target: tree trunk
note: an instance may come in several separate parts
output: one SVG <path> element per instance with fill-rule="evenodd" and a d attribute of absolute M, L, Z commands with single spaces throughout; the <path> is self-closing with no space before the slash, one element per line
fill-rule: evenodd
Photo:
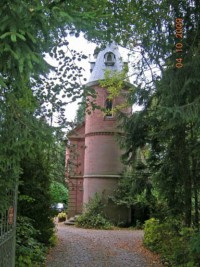
<path fill-rule="evenodd" d="M 199 230 L 199 206 L 198 195 L 198 191 L 196 181 L 194 183 L 194 195 L 195 205 L 194 203 L 195 207 L 193 208 L 195 208 L 194 223 L 195 227 Z"/>
<path fill-rule="evenodd" d="M 181 172 L 180 172 L 183 178 L 184 200 L 184 221 L 186 226 L 189 227 L 191 226 L 191 222 L 192 202 L 192 181 L 191 177 L 190 166 L 189 153 L 186 138 L 186 126 L 183 126 L 180 132 L 179 133 L 179 144 L 181 151 L 181 153 L 180 158 L 181 156 L 180 163 L 181 167 L 180 165 Z"/>
<path fill-rule="evenodd" d="M 192 163 L 192 180 L 193 184 L 194 200 L 194 224 L 197 229 L 199 229 L 199 209 L 198 192 L 198 185 L 197 180 L 198 182 L 197 171 L 197 161 L 195 157 L 193 156 L 191 157 Z M 193 135 L 192 136 L 193 138 Z"/>
<path fill-rule="evenodd" d="M 188 176 L 183 177 L 185 178 L 184 185 L 184 190 L 185 206 L 185 225 L 188 227 L 192 226 L 191 225 L 191 215 L 192 203 L 191 198 L 192 194 L 191 181 L 191 177 L 189 173 L 188 172 Z"/>

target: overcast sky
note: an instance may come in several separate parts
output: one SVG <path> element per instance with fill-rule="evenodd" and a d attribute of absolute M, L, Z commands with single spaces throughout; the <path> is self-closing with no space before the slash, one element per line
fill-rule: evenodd
<path fill-rule="evenodd" d="M 94 50 L 96 46 L 96 44 L 92 43 L 90 43 L 85 39 L 82 37 L 77 38 L 75 37 L 70 37 L 69 43 L 69 47 L 77 51 L 81 51 L 88 57 L 86 60 L 82 60 L 81 62 L 81 66 L 84 68 L 83 77 L 84 78 L 88 79 L 90 74 L 90 68 L 89 59 L 89 55 L 93 55 Z M 70 121 L 74 120 L 76 113 L 76 111 L 78 107 L 77 102 L 73 102 L 75 103 L 68 104 L 66 108 L 66 116 L 68 121 Z"/>
<path fill-rule="evenodd" d="M 88 42 L 82 35 L 78 38 L 71 36 L 67 39 L 69 41 L 69 45 L 68 45 L 70 50 L 72 49 L 78 51 L 76 52 L 81 52 L 89 58 L 85 59 L 84 59 L 80 62 L 77 61 L 77 65 L 81 66 L 85 70 L 81 73 L 83 74 L 82 81 L 83 79 L 84 78 L 89 79 L 90 73 L 89 55 L 93 55 L 94 50 L 96 46 L 96 44 Z M 77 102 L 71 103 L 66 106 L 66 117 L 68 121 L 73 121 L 75 117 L 78 106 Z M 46 54 L 45 58 L 49 63 L 57 67 L 58 63 L 47 55 Z"/>

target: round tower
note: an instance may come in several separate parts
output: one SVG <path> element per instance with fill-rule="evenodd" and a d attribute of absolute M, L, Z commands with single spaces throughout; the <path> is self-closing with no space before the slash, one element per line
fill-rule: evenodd
<path fill-rule="evenodd" d="M 98 109 L 94 110 L 91 114 L 86 113 L 85 124 L 85 160 L 84 165 L 83 202 L 86 203 L 94 196 L 96 192 L 102 194 L 105 201 L 108 196 L 112 194 L 117 185 L 123 166 L 120 159 L 122 152 L 118 146 L 116 135 L 121 132 L 117 128 L 117 123 L 115 115 L 112 111 L 114 107 L 124 103 L 124 96 L 120 95 L 111 101 L 108 97 L 108 93 L 107 89 L 100 86 L 98 81 L 104 79 L 105 70 L 108 69 L 112 72 L 116 71 L 120 72 L 123 68 L 123 64 L 118 48 L 115 44 L 111 44 L 102 51 L 100 51 L 97 57 L 96 62 L 92 62 L 92 71 L 90 79 L 86 86 L 92 87 L 96 91 L 97 97 L 95 101 L 97 105 L 106 108 L 107 112 L 106 114 L 102 111 Z M 112 207 L 112 211 L 108 209 L 109 217 L 119 217 L 119 211 L 114 211 Z M 125 112 L 131 114 L 131 108 L 126 108 Z M 116 214 L 110 214 L 114 212 Z"/>

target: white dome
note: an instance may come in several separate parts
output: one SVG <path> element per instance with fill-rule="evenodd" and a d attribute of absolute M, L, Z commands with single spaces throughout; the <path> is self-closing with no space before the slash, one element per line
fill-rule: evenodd
<path fill-rule="evenodd" d="M 113 43 L 109 44 L 104 50 L 100 51 L 98 55 L 94 66 L 92 70 L 91 75 L 86 86 L 90 86 L 98 83 L 99 80 L 103 80 L 104 78 L 104 74 L 107 69 L 111 70 L 112 72 L 116 71 L 120 72 L 123 68 L 123 64 L 121 54 L 120 56 L 119 50 L 117 45 Z"/>

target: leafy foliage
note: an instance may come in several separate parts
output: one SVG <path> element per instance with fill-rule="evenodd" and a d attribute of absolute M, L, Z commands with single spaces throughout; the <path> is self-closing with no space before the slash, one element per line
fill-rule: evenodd
<path fill-rule="evenodd" d="M 156 197 L 153 191 L 153 185 L 151 179 L 147 162 L 148 152 L 148 147 L 142 149 L 138 149 L 132 156 L 133 161 L 132 165 L 127 167 L 119 181 L 118 187 L 115 191 L 114 195 L 111 199 L 118 205 L 125 205 L 131 209 L 132 213 L 132 223 L 136 224 L 138 220 L 142 223 L 154 212 Z"/>
<path fill-rule="evenodd" d="M 50 245 L 50 239 L 53 233 L 53 228 L 54 226 L 51 217 L 54 217 L 50 207 L 52 202 L 51 203 L 50 188 L 50 170 L 49 166 L 48 155 L 45 150 L 42 150 L 42 146 L 38 147 L 37 141 L 32 138 L 33 143 L 32 146 L 34 150 L 31 156 L 27 156 L 21 163 L 21 167 L 23 171 L 20 177 L 19 193 L 18 214 L 22 216 L 26 216 L 33 220 L 33 225 L 40 233 L 37 237 L 39 241 L 47 245 Z M 20 195 L 29 197 L 29 199 L 25 198 L 20 199 Z M 49 144 L 44 142 L 43 142 L 43 148 Z M 46 138 L 47 136 L 47 130 L 46 132 Z M 28 200 L 31 199 L 31 202 Z M 34 219 L 37 218 L 37 220 Z"/>
<path fill-rule="evenodd" d="M 83 101 L 79 103 L 79 106 L 76 113 L 75 122 L 77 124 L 82 124 L 80 123 L 84 122 L 85 118 L 86 106 L 86 101 L 85 97 L 81 100 Z"/>
<path fill-rule="evenodd" d="M 123 158 L 128 168 L 132 168 L 136 151 L 148 145 L 149 149 L 149 155 L 147 163 L 149 178 L 155 198 L 155 207 L 162 207 L 156 214 L 165 224 L 164 218 L 169 217 L 180 218 L 185 221 L 181 226 L 183 233 L 180 228 L 176 234 L 171 228 L 171 224 L 162 226 L 166 235 L 161 241 L 160 245 L 165 247 L 166 255 L 174 247 L 174 253 L 171 259 L 172 264 L 182 264 L 180 259 L 185 257 L 178 247 L 183 238 L 183 245 L 182 250 L 191 255 L 187 240 L 193 235 L 193 230 L 187 232 L 182 225 L 199 229 L 199 192 L 200 188 L 199 163 L 199 87 L 199 79 L 198 75 L 200 67 L 199 62 L 199 22 L 200 6 L 199 1 L 150 1 L 133 1 L 128 2 L 122 1 L 112 2 L 113 5 L 108 7 L 108 11 L 115 15 L 115 23 L 108 19 L 103 24 L 108 29 L 107 37 L 115 40 L 130 49 L 132 54 L 136 53 L 138 57 L 130 57 L 134 72 L 132 76 L 135 84 L 135 89 L 132 93 L 133 104 L 139 104 L 143 109 L 133 114 L 128 119 L 121 115 L 121 128 L 125 134 L 121 139 L 121 145 L 125 152 Z M 118 198 L 118 202 L 133 203 L 137 196 L 144 201 L 148 200 L 143 191 L 132 191 L 141 180 L 138 173 L 134 176 L 124 177 L 124 181 L 120 181 L 119 195 L 124 197 Z M 176 25 L 175 24 L 176 18 L 183 18 L 183 49 L 181 53 L 177 52 L 175 45 L 179 41 L 175 34 Z M 190 266 L 196 266 L 198 261 L 193 258 L 189 258 L 184 261 Z M 176 58 L 182 58 L 183 68 L 176 68 Z M 165 239 L 171 239 L 170 244 L 165 243 Z"/>
<path fill-rule="evenodd" d="M 45 140 L 52 137 L 48 129 L 43 122 L 47 119 L 52 125 L 54 112 L 60 111 L 58 122 L 63 124 L 64 104 L 58 97 L 73 97 L 72 101 L 84 94 L 80 89 L 79 83 L 82 69 L 74 65 L 74 59 L 82 60 L 86 57 L 82 53 L 66 50 L 72 55 L 65 57 L 65 52 L 60 49 L 63 44 L 67 50 L 68 42 L 66 31 L 78 37 L 82 29 L 89 40 L 114 40 L 130 49 L 132 54 L 137 50 L 140 54 L 137 59 L 131 62 L 135 70 L 133 76 L 136 87 L 130 99 L 135 103 L 143 106 L 143 110 L 125 119 L 122 126 L 125 132 L 122 145 L 125 150 L 124 158 L 129 165 L 132 160 L 132 153 L 148 144 L 150 148 L 150 155 L 148 165 L 150 175 L 149 179 L 158 197 L 164 199 L 168 215 L 184 217 L 185 225 L 192 226 L 192 221 L 197 229 L 199 225 L 199 191 L 200 187 L 199 166 L 199 67 L 199 28 L 200 4 L 197 0 L 171 1 L 166 0 L 144 1 L 137 0 L 125 1 L 108 1 L 104 0 L 91 2 L 78 0 L 72 1 L 19 1 L 15 0 L 9 1 L 2 0 L 0 4 L 0 37 L 1 41 L 0 54 L 0 157 L 1 162 L 0 171 L 0 211 L 5 209 L 7 202 L 7 193 L 5 189 L 13 188 L 20 177 L 25 182 L 19 186 L 23 196 L 20 203 L 37 203 L 38 211 L 45 210 L 48 218 L 50 175 L 48 167 L 52 167 L 42 153 L 49 151 Z M 183 18 L 184 24 L 183 52 L 181 56 L 184 63 L 183 68 L 175 69 L 177 54 L 175 50 L 176 39 L 174 35 L 175 21 L 178 17 Z M 59 59 L 59 67 L 54 69 L 45 62 L 42 54 L 46 52 L 51 52 L 52 57 Z M 43 241 L 48 243 L 52 230 L 49 219 L 43 218 L 46 225 L 41 227 L 41 232 L 49 231 Z M 193 253 L 198 250 L 198 242 L 194 237 L 192 248 Z M 37 200 L 38 195 L 48 205 L 44 208 Z M 35 196 L 26 191 L 28 186 L 33 186 Z M 146 196 L 142 189 L 138 195 L 144 200 Z M 55 76 L 46 79 L 51 69 Z M 36 214 L 34 208 L 30 210 L 31 217 Z M 28 213 L 26 205 L 22 204 L 23 209 Z M 28 176 L 33 177 L 33 181 L 28 181 Z M 45 199 L 41 187 L 45 189 Z M 29 175 L 29 168 L 34 171 Z M 35 116 L 42 119 L 36 121 Z M 41 155 L 35 147 L 41 150 Z M 55 82 L 58 77 L 60 82 Z M 175 239 L 174 244 L 178 245 Z M 34 226 L 39 223 L 34 222 Z"/>
<path fill-rule="evenodd" d="M 151 175 L 151 179 L 160 198 L 165 199 L 167 204 L 169 213 L 174 216 L 180 216 L 184 215 L 186 225 L 191 227 L 192 221 L 192 211 L 195 211 L 195 224 L 199 225 L 199 177 L 198 173 L 199 163 L 199 105 L 197 104 L 199 100 L 199 80 L 198 76 L 199 68 L 199 46 L 196 38 L 199 36 L 199 29 L 198 25 L 199 17 L 199 4 L 195 1 L 186 1 L 173 3 L 166 1 L 153 1 L 152 5 L 155 7 L 155 15 L 150 9 L 149 3 L 135 3 L 138 1 L 131 1 L 126 10 L 130 12 L 130 8 L 133 3 L 133 8 L 136 12 L 130 23 L 132 31 L 137 32 L 138 45 L 137 46 L 141 55 L 139 64 L 138 75 L 135 80 L 137 87 L 132 98 L 134 102 L 144 107 L 140 112 L 134 114 L 129 118 L 124 118 L 121 127 L 125 130 L 126 138 L 122 138 L 122 147 L 126 150 L 124 157 L 129 165 L 132 160 L 131 156 L 134 151 L 145 146 L 147 144 L 150 146 L 149 171 Z M 175 51 L 176 38 L 173 32 L 175 28 L 175 19 L 181 17 L 184 22 L 185 37 L 183 41 L 183 45 L 184 49 L 180 55 Z M 176 59 L 179 55 L 184 60 L 184 66 L 179 69 L 175 67 Z M 162 12 L 164 12 L 162 18 L 158 18 Z M 127 44 L 131 45 L 127 38 Z M 149 69 L 148 76 L 146 70 Z M 138 17 L 136 22 L 136 13 Z M 144 21 L 143 25 L 139 24 Z M 162 46 L 160 42 L 162 39 Z"/>
<path fill-rule="evenodd" d="M 19 178 L 20 172 L 20 163 L 22 159 L 27 153 L 31 153 L 31 143 L 29 137 L 30 132 L 39 130 L 35 126 L 34 115 L 52 123 L 53 119 L 53 113 L 57 111 L 60 113 L 58 123 L 64 123 L 63 115 L 65 103 L 59 100 L 59 96 L 70 97 L 74 94 L 75 98 L 69 101 L 74 101 L 76 97 L 81 95 L 79 83 L 82 69 L 74 64 L 74 59 L 82 60 L 86 56 L 68 48 L 69 56 L 65 56 L 65 50 L 62 50 L 62 46 L 68 47 L 67 34 L 70 32 L 76 36 L 78 36 L 81 29 L 85 29 L 91 28 L 91 20 L 94 20 L 104 7 L 104 0 L 101 10 L 94 8 L 97 4 L 90 5 L 77 1 L 70 3 L 62 1 L 21 1 L 19 6 L 19 1 L 6 1 L 2 0 L 0 4 L 0 37 L 1 41 L 0 56 L 0 94 L 1 98 L 0 109 L 0 141 L 3 145 L 0 150 L 1 165 L 0 176 L 0 188 L 2 193 L 0 197 L 0 209 L 4 210 L 6 203 L 6 193 L 3 188 L 12 188 Z M 44 59 L 44 53 L 49 53 L 60 61 L 59 67 L 55 68 L 48 65 Z M 54 73 L 54 77 L 48 75 L 51 69 Z"/>
<path fill-rule="evenodd" d="M 112 228 L 112 224 L 104 217 L 103 211 L 104 203 L 103 205 L 101 196 L 96 193 L 94 197 L 95 198 L 90 199 L 90 200 L 87 205 L 86 203 L 85 210 L 85 212 L 77 218 L 76 224 L 78 227 L 89 228 L 101 229 L 105 229 L 107 230 Z"/>
<path fill-rule="evenodd" d="M 61 130 L 53 128 L 53 134 L 54 136 L 52 142 L 49 144 L 47 156 L 49 161 L 50 167 L 50 176 L 52 181 L 56 181 L 60 183 L 65 184 L 65 159 L 66 149 L 65 132 L 64 134 Z"/>
<path fill-rule="evenodd" d="M 101 86 L 107 88 L 109 95 L 110 99 L 111 99 L 115 97 L 120 95 L 122 90 L 124 87 L 124 82 L 127 81 L 127 74 L 128 70 L 126 66 L 121 72 L 115 71 L 116 72 L 111 72 L 111 70 L 107 69 L 105 72 L 104 76 L 104 80 L 101 80 L 100 83 Z"/>
<path fill-rule="evenodd" d="M 45 247 L 42 243 L 38 242 L 37 237 L 39 233 L 33 226 L 33 221 L 29 218 L 21 216 L 18 216 L 17 227 L 16 240 L 17 238 L 16 249 L 17 253 L 16 254 L 16 267 L 22 267 L 33 266 L 35 267 L 44 266 L 45 258 L 46 253 L 47 251 Z"/>
<path fill-rule="evenodd" d="M 199 264 L 200 260 L 200 233 L 198 232 L 196 233 L 191 236 L 189 244 L 190 248 L 190 256 L 192 259 L 192 260 L 195 264 Z"/>
<path fill-rule="evenodd" d="M 133 90 L 134 92 L 134 87 L 130 88 L 127 71 L 128 73 L 128 69 L 127 65 L 126 64 L 121 72 L 116 71 L 112 72 L 108 69 L 106 70 L 104 75 L 104 79 L 99 82 L 101 86 L 106 88 L 108 92 L 108 100 L 112 100 L 119 96 L 119 95 L 123 95 L 124 97 L 124 102 L 116 105 L 112 110 L 115 114 L 122 110 L 128 107 L 130 107 L 130 97 Z M 109 111 L 103 108 L 104 113 L 109 113 Z M 124 88 L 127 86 L 127 83 L 129 88 L 125 90 Z"/>
<path fill-rule="evenodd" d="M 68 198 L 68 191 L 66 187 L 61 183 L 59 182 L 53 181 L 50 186 L 50 191 L 51 199 L 52 203 L 63 203 L 67 204 Z"/>
<path fill-rule="evenodd" d="M 150 220 L 146 221 L 145 226 L 144 244 L 153 251 L 160 253 L 164 261 L 168 261 L 171 266 L 199 266 L 199 258 L 198 249 L 200 240 L 199 237 L 199 233 L 197 233 L 191 228 L 184 228 L 179 220 L 175 219 L 167 219 L 167 221 L 160 223 L 158 219 L 151 218 Z"/>

